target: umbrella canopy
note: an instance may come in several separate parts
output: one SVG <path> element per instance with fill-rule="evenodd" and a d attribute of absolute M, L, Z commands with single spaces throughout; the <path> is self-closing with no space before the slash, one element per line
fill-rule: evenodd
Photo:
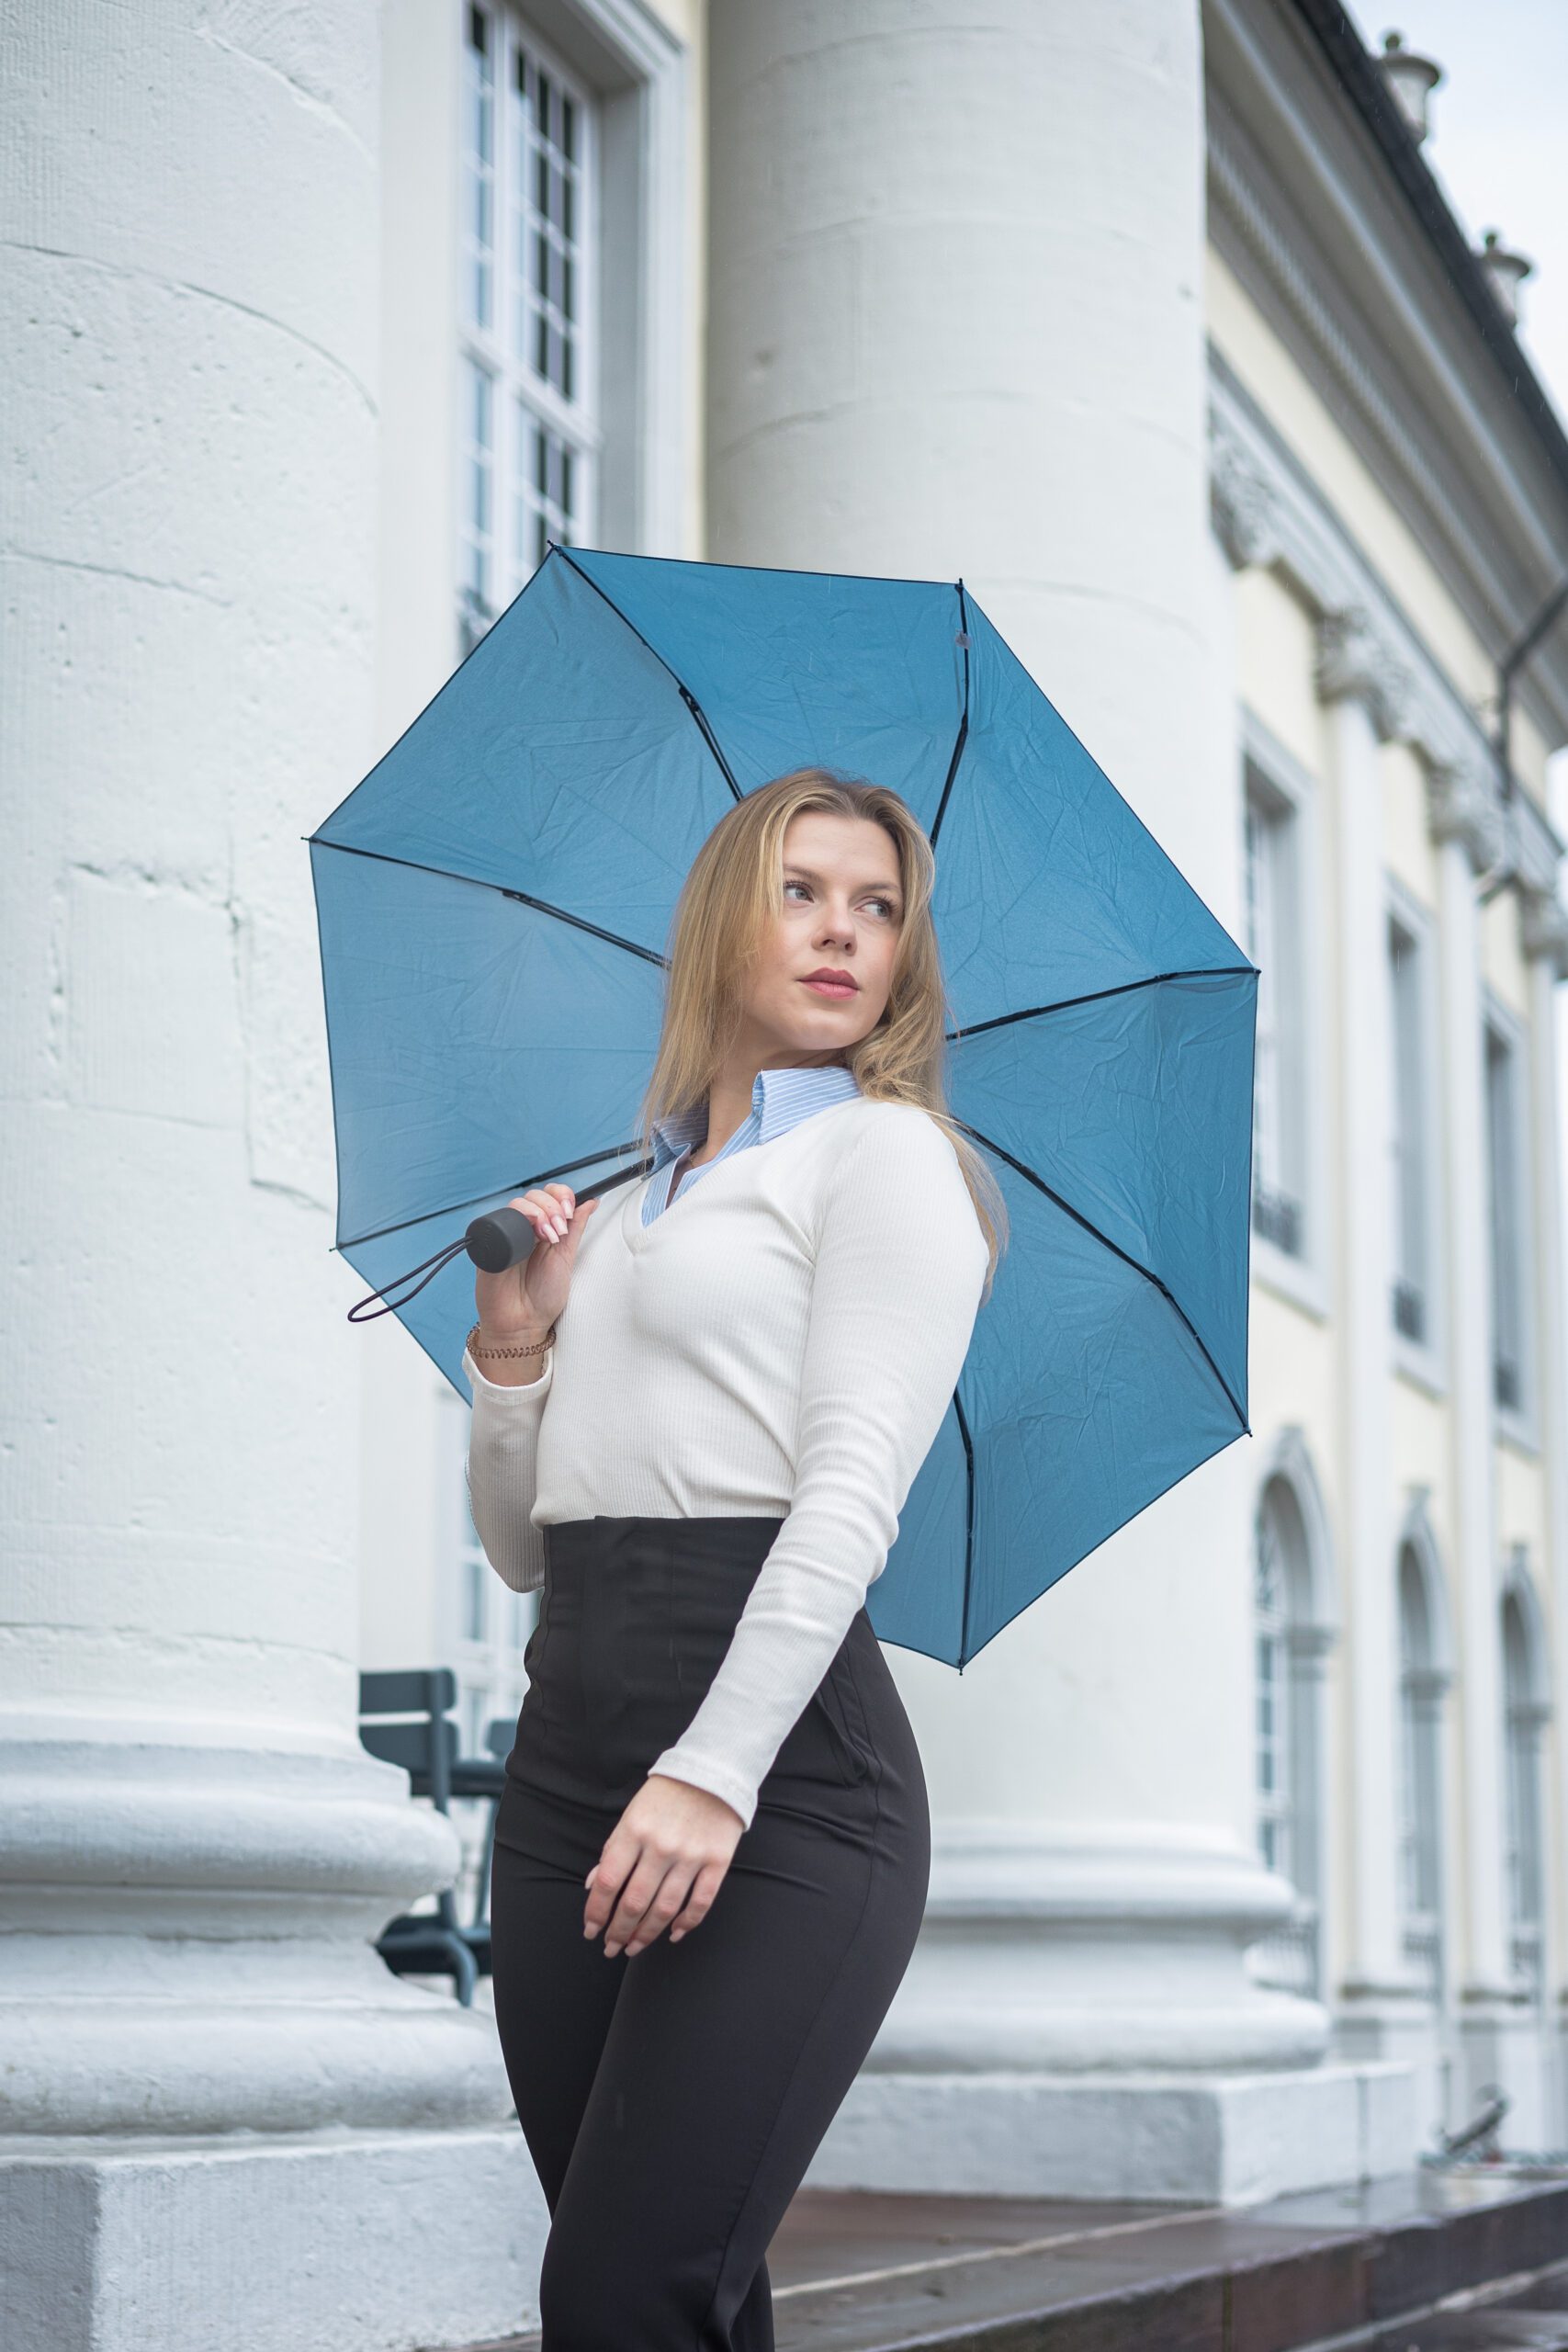
<path fill-rule="evenodd" d="M 459 1241 L 469 1218 L 544 1181 L 565 1180 L 581 1193 L 639 1169 L 635 1125 L 660 1035 L 666 945 L 675 901 L 701 842 L 736 798 L 791 768 L 823 763 L 895 787 L 936 845 L 935 921 L 955 1027 L 948 1048 L 950 1108 L 987 1159 L 1007 1202 L 1011 1235 L 945 1420 L 912 1487 L 867 1613 L 881 1638 L 962 1666 L 1022 1608 L 1153 1499 L 1246 1430 L 1253 1059 L 1258 973 L 1066 725 L 962 584 L 707 564 L 553 546 L 528 583 L 397 742 L 310 838 L 323 972 L 339 1177 L 337 1250 L 381 1292 L 417 1254 Z M 474 1267 L 459 1253 L 395 1311 L 458 1391 Z"/>

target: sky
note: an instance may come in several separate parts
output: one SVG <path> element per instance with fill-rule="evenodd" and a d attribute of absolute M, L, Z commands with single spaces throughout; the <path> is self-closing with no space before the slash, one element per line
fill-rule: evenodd
<path fill-rule="evenodd" d="M 1521 286 L 1518 339 L 1560 416 L 1568 426 L 1568 0 L 1389 0 L 1385 8 L 1355 0 L 1348 9 L 1369 51 L 1381 54 L 1386 31 L 1398 30 L 1406 48 L 1430 57 L 1444 72 L 1428 102 L 1429 133 L 1421 151 L 1474 247 L 1495 228 L 1504 244 L 1529 256 L 1535 267 Z M 1566 749 L 1551 763 L 1551 788 L 1556 829 L 1568 834 L 1568 753 Z"/>
<path fill-rule="evenodd" d="M 1358 0 L 1349 12 L 1369 50 L 1381 54 L 1385 32 L 1399 30 L 1405 47 L 1431 58 L 1444 72 L 1428 102 L 1429 133 L 1422 151 L 1474 247 L 1495 228 L 1505 244 L 1529 256 L 1536 268 L 1521 286 L 1519 339 L 1562 417 L 1568 421 L 1568 0 L 1390 0 L 1386 9 Z"/>

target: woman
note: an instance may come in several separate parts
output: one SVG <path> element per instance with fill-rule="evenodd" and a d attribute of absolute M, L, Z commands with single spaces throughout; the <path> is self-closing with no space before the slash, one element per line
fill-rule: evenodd
<path fill-rule="evenodd" d="M 490 1562 L 510 1586 L 542 1592 L 492 1859 L 491 1920 L 496 2020 L 519 2117 L 552 2214 L 540 2283 L 545 2352 L 763 2352 L 774 2343 L 765 2249 L 871 2044 L 910 1958 L 929 1888 L 930 1813 L 915 1738 L 863 1603 L 897 1531 L 898 1513 L 951 1400 L 1006 1217 L 994 1180 L 941 1107 L 945 1003 L 930 904 L 934 862 L 928 837 L 897 793 L 809 768 L 773 781 L 729 809 L 702 846 L 676 907 L 662 1035 L 643 1111 L 647 1178 L 579 1206 L 570 1185 L 547 1183 L 517 1198 L 537 1238 L 524 1264 L 476 1281 L 477 1320 L 463 1363 L 475 1397 L 468 1470 L 474 1519 Z"/>

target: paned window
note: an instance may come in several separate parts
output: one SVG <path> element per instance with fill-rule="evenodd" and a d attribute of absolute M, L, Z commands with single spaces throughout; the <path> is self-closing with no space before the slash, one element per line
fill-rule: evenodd
<path fill-rule="evenodd" d="M 1391 1166 L 1393 1198 L 1393 1278 L 1391 1309 L 1396 1329 L 1417 1345 L 1429 1345 L 1433 1236 L 1428 1109 L 1431 1062 L 1424 1011 L 1423 944 L 1396 916 L 1390 915 L 1387 937 L 1393 1057 Z"/>
<path fill-rule="evenodd" d="M 598 123 L 594 98 L 520 18 L 499 7 L 470 6 L 466 13 L 462 161 L 462 322 L 459 472 L 459 589 L 461 652 L 468 651 L 541 563 L 551 541 L 565 545 L 592 541 L 601 442 L 595 311 L 601 277 L 595 187 Z"/>
<path fill-rule="evenodd" d="M 1306 1069 L 1297 818 L 1293 803 L 1273 790 L 1258 767 L 1248 763 L 1246 793 L 1245 874 L 1247 952 L 1259 969 L 1254 1091 L 1252 1227 L 1287 1255 L 1303 1254 L 1306 1176 Z"/>

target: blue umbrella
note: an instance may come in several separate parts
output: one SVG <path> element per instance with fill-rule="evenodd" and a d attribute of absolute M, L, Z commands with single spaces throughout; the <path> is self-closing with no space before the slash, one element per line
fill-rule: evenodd
<path fill-rule="evenodd" d="M 559 1178 L 582 1195 L 646 1170 L 634 1138 L 661 1020 L 665 944 L 676 899 L 700 844 L 732 801 L 787 769 L 823 763 L 896 787 L 937 845 L 934 916 L 957 1030 L 949 1046 L 950 1105 L 1001 1185 L 1011 1234 L 947 1415 L 911 1489 L 867 1613 L 879 1638 L 963 1667 L 1019 1611 L 1159 1495 L 1245 1430 L 1256 970 L 1053 707 L 962 583 L 775 571 L 555 547 L 471 653 L 370 773 L 309 838 L 322 961 L 339 1181 L 337 1250 L 385 1296 L 421 1244 L 434 1271 L 393 1310 L 459 1392 L 474 1272 L 461 1247 L 469 1220 L 533 1185 Z"/>

